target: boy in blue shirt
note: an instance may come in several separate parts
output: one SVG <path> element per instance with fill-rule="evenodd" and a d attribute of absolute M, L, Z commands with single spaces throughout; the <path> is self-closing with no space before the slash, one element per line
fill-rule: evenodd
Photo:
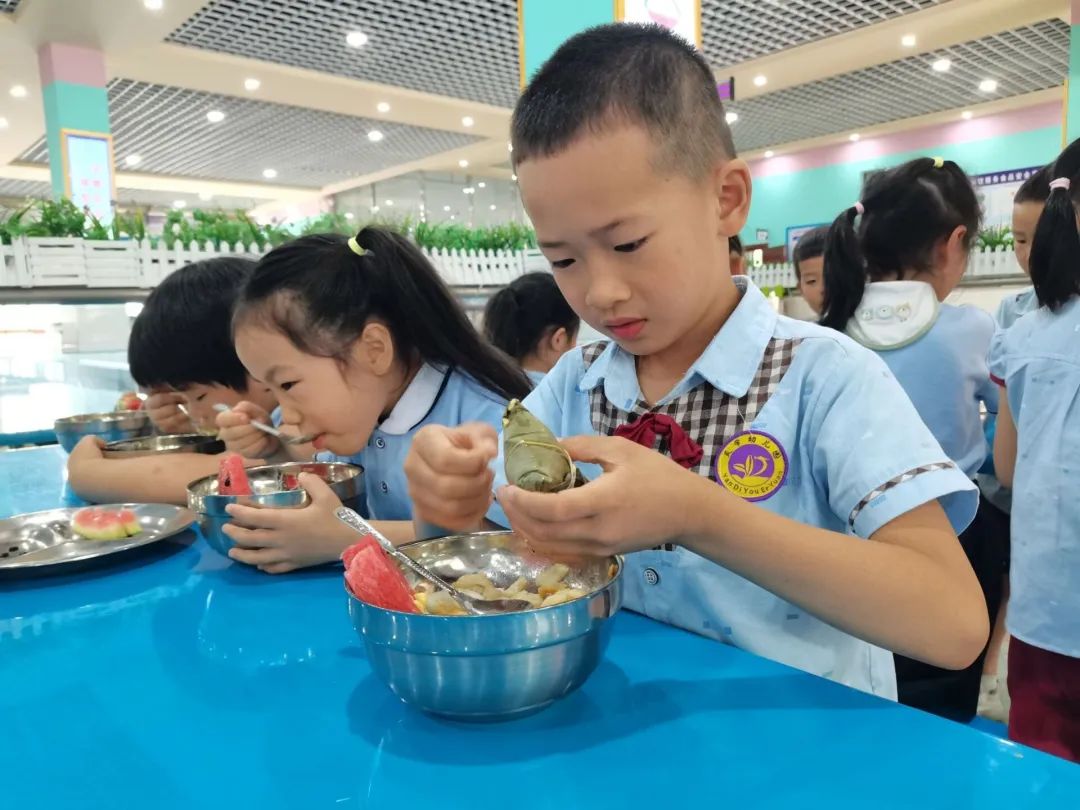
<path fill-rule="evenodd" d="M 891 650 L 957 669 L 971 664 L 987 640 L 988 623 L 977 581 L 955 537 L 975 513 L 976 490 L 934 441 L 891 374 L 875 356 L 836 332 L 778 316 L 748 279 L 731 277 L 728 239 L 745 225 L 750 199 L 750 172 L 736 156 L 711 70 L 695 49 L 662 28 L 611 24 L 574 36 L 540 70 L 518 102 L 513 121 L 513 155 L 524 202 L 565 298 L 584 320 L 610 339 L 567 353 L 524 403 L 563 440 L 592 482 L 558 494 L 531 493 L 501 485 L 491 511 L 491 483 L 504 484 L 496 432 L 483 425 L 420 430 L 405 464 L 416 514 L 426 522 L 458 530 L 508 522 L 540 552 L 552 555 L 626 553 L 626 607 L 863 690 L 895 698 Z"/>

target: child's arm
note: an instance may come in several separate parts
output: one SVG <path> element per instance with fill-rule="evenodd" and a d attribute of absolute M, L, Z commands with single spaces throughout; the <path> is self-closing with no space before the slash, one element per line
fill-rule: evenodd
<path fill-rule="evenodd" d="M 1017 431 L 1011 414 L 1005 389 L 1001 388 L 999 399 L 999 408 L 993 446 L 993 456 L 996 475 L 1003 486 L 1012 488 L 1017 451 Z"/>
<path fill-rule="evenodd" d="M 98 503 L 121 502 L 187 504 L 187 485 L 197 479 L 217 472 L 220 456 L 188 453 L 159 454 L 130 459 L 108 459 L 103 456 L 100 443 L 95 437 L 84 437 L 71 453 L 67 463 L 69 484 L 75 493 L 85 500 Z"/>
<path fill-rule="evenodd" d="M 553 555 L 581 554 L 606 555 L 650 548 L 660 542 L 675 542 L 731 570 L 843 630 L 882 647 L 942 667 L 961 669 L 973 661 L 985 645 L 989 630 L 985 604 L 977 580 L 941 507 L 935 502 L 923 504 L 883 525 L 867 540 L 799 523 L 745 502 L 708 479 L 685 470 L 662 455 L 622 439 L 589 437 L 565 440 L 564 445 L 577 460 L 602 464 L 605 475 L 583 487 L 551 495 L 504 487 L 498 497 L 515 530 L 527 535 L 536 551 Z"/>

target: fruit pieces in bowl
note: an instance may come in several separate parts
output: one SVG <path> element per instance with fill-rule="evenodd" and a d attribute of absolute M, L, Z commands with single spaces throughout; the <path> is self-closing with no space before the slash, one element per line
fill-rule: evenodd
<path fill-rule="evenodd" d="M 387 610 L 409 613 L 416 613 L 420 611 L 408 582 L 398 567 L 371 537 L 366 537 L 345 550 L 341 556 L 345 567 L 345 578 L 352 593 L 365 602 Z"/>

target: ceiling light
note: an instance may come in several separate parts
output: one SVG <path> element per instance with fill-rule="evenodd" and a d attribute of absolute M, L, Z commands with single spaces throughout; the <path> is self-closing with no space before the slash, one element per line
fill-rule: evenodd
<path fill-rule="evenodd" d="M 486 183 L 483 181 L 481 181 L 477 184 L 480 189 L 486 188 Z"/>
<path fill-rule="evenodd" d="M 262 176 L 268 180 L 276 178 L 278 173 L 275 169 L 271 168 L 263 169 Z"/>
<path fill-rule="evenodd" d="M 984 79 L 979 83 L 978 88 L 981 92 L 990 93 L 995 92 L 998 88 L 998 82 L 993 79 Z"/>
<path fill-rule="evenodd" d="M 136 154 L 130 154 L 125 157 L 125 165 L 129 167 L 134 167 L 141 163 L 142 159 L 140 155 Z"/>
<path fill-rule="evenodd" d="M 387 199 L 384 204 L 388 207 L 392 207 L 394 205 L 394 201 L 390 199 Z"/>
<path fill-rule="evenodd" d="M 375 143 L 382 141 L 384 137 L 384 135 L 381 131 L 377 130 L 372 130 L 367 133 L 367 137 L 370 142 Z"/>
<path fill-rule="evenodd" d="M 446 204 L 443 208 L 444 212 L 448 212 L 451 210 L 451 206 L 447 205 Z"/>
<path fill-rule="evenodd" d="M 468 160 L 462 159 L 458 161 L 459 168 L 468 168 L 469 164 Z"/>
<path fill-rule="evenodd" d="M 450 220 L 456 220 L 456 215 L 451 215 L 450 218 Z"/>
<path fill-rule="evenodd" d="M 203 191 L 198 193 L 198 197 L 200 201 L 207 202 L 213 199 L 213 195 L 211 192 Z"/>
<path fill-rule="evenodd" d="M 514 181 L 516 182 L 518 178 L 516 174 L 517 173 L 513 174 L 512 175 L 512 181 Z"/>
<path fill-rule="evenodd" d="M 732 111 L 728 111 L 725 116 L 725 119 L 728 124 L 732 124 L 738 121 L 739 116 L 736 112 Z"/>
<path fill-rule="evenodd" d="M 862 136 L 856 132 L 849 135 L 849 141 L 854 142 L 858 142 Z"/>
<path fill-rule="evenodd" d="M 254 77 L 245 79 L 244 84 L 244 88 L 248 91 L 252 92 L 256 91 L 260 88 L 261 84 L 260 80 Z"/>
<path fill-rule="evenodd" d="M 497 207 L 495 204 L 491 204 L 490 206 L 490 210 L 493 211 L 494 211 L 498 208 Z"/>
<path fill-rule="evenodd" d="M 767 158 L 771 158 L 773 157 L 775 153 L 771 150 L 766 150 L 764 153 L 764 157 Z"/>
<path fill-rule="evenodd" d="M 25 98 L 28 94 L 28 89 L 23 85 L 17 84 L 10 87 L 10 95 L 15 98 Z"/>
<path fill-rule="evenodd" d="M 391 110 L 391 105 L 386 102 L 379 102 L 376 107 L 377 111 L 381 113 L 387 113 Z"/>
<path fill-rule="evenodd" d="M 368 35 L 359 30 L 350 31 L 346 36 L 346 43 L 349 47 L 358 48 L 365 46 L 369 41 Z"/>
<path fill-rule="evenodd" d="M 0 130 L 8 128 L 9 124 L 8 120 L 4 117 L 0 117 Z"/>
<path fill-rule="evenodd" d="M 908 48 L 915 47 L 917 40 L 916 36 L 913 34 L 907 34 L 901 37 L 901 45 Z"/>
<path fill-rule="evenodd" d="M 973 114 L 970 110 L 966 110 L 962 112 L 961 117 L 965 120 L 970 120 L 973 118 Z"/>
<path fill-rule="evenodd" d="M 757 87 L 762 87 L 766 85 L 768 80 L 766 76 L 762 75 L 758 75 L 753 78 L 753 84 Z"/>
<path fill-rule="evenodd" d="M 206 113 L 207 120 L 211 123 L 219 123 L 225 119 L 225 113 L 219 110 L 211 110 Z"/>
<path fill-rule="evenodd" d="M 513 151 L 513 147 L 512 143 L 508 143 L 508 152 L 512 152 Z"/>
<path fill-rule="evenodd" d="M 143 4 L 146 9 L 152 11 L 158 11 L 163 10 L 164 0 L 143 0 Z"/>
<path fill-rule="evenodd" d="M 185 208 L 187 204 L 185 200 L 180 199 L 173 202 L 173 207 L 177 209 L 181 209 Z"/>
<path fill-rule="evenodd" d="M 346 212 L 344 216 L 348 220 L 353 220 L 355 215 L 351 212 Z"/>
<path fill-rule="evenodd" d="M 466 127 L 472 127 L 475 123 L 474 119 L 470 116 L 464 116 L 461 120 L 462 125 Z"/>
<path fill-rule="evenodd" d="M 467 195 L 470 195 L 475 193 L 475 188 L 470 186 L 471 187 L 467 187 L 463 188 L 463 193 Z"/>
<path fill-rule="evenodd" d="M 377 213 L 380 209 L 381 208 L 377 205 L 373 205 L 371 208 L 371 212 L 373 213 Z"/>
<path fill-rule="evenodd" d="M 936 72 L 946 72 L 950 70 L 952 61 L 946 58 L 941 58 L 936 60 L 931 64 L 931 68 Z"/>

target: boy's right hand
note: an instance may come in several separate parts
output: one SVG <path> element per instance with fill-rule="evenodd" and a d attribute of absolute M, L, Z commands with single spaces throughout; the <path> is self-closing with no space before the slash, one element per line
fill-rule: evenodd
<path fill-rule="evenodd" d="M 144 407 L 151 421 L 162 434 L 175 434 L 195 432 L 196 427 L 188 414 L 180 409 L 185 399 L 178 392 L 157 390 L 150 393 L 145 401 Z"/>
<path fill-rule="evenodd" d="M 219 430 L 219 438 L 225 442 L 227 451 L 238 453 L 247 458 L 268 458 L 280 449 L 280 443 L 278 439 L 252 426 L 251 421 L 259 421 L 265 424 L 271 424 L 271 416 L 262 408 L 248 401 L 242 401 L 227 411 L 223 411 L 216 416 L 216 424 Z"/>
<path fill-rule="evenodd" d="M 492 488 L 494 476 L 488 465 L 498 454 L 498 434 L 491 425 L 480 423 L 471 423 L 452 428 L 439 425 L 428 425 L 416 433 L 404 465 L 415 516 L 421 520 L 454 531 L 472 530 L 479 526 L 493 501 Z"/>

